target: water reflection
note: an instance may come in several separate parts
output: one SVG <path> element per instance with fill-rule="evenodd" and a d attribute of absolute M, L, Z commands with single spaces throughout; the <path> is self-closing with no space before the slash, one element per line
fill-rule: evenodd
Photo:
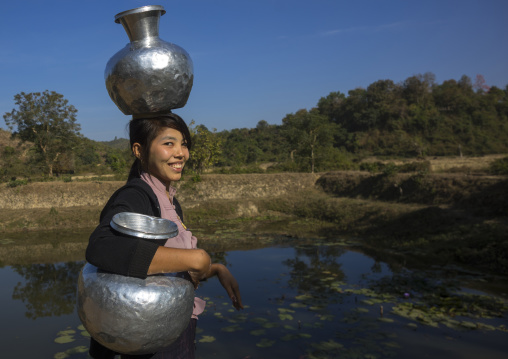
<path fill-rule="evenodd" d="M 337 293 L 330 285 L 330 281 L 343 280 L 344 276 L 339 259 L 345 252 L 344 247 L 334 246 L 323 246 L 303 245 L 295 247 L 295 258 L 285 260 L 282 263 L 290 268 L 290 279 L 287 281 L 289 286 L 301 292 L 308 292 L 317 297 L 322 297 L 327 298 Z"/>
<path fill-rule="evenodd" d="M 25 280 L 17 283 L 13 290 L 12 299 L 20 301 L 25 304 L 26 309 L 25 316 L 31 319 L 36 319 L 42 317 L 50 317 L 73 313 L 75 308 L 76 298 L 76 285 L 79 272 L 85 262 L 69 262 L 65 263 L 47 264 L 15 265 L 11 268 Z"/>
<path fill-rule="evenodd" d="M 508 309 L 506 301 L 464 293 L 460 281 L 444 279 L 440 272 L 408 269 L 405 265 L 406 256 L 395 257 L 376 251 L 367 254 L 358 247 L 349 247 L 339 240 L 327 241 L 309 238 L 296 240 L 287 237 L 283 242 L 268 237 L 263 249 L 259 236 L 247 242 L 243 234 L 234 233 L 235 240 L 211 243 L 217 251 L 210 250 L 212 260 L 231 267 L 240 284 L 246 309 L 240 312 L 234 311 L 218 281 L 213 279 L 203 283 L 196 293 L 208 301 L 207 309 L 199 322 L 197 339 L 198 359 L 269 358 L 321 358 L 374 357 L 378 358 L 471 357 L 468 353 L 483 353 L 475 357 L 504 358 L 507 350 L 506 313 Z M 87 357 L 85 352 L 88 341 L 75 312 L 75 294 L 77 278 L 84 262 L 62 257 L 58 263 L 22 265 L 18 264 L 0 269 L 0 277 L 9 288 L 0 299 L 7 317 L 0 325 L 5 357 L 34 358 L 38 357 L 79 359 Z M 74 341 L 57 344 L 54 340 L 65 334 Z M 226 249 L 231 245 L 235 250 Z"/>

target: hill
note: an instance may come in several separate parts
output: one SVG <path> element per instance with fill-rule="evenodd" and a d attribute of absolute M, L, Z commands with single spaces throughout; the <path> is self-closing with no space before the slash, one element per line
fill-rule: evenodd
<path fill-rule="evenodd" d="M 110 141 L 101 141 L 99 142 L 107 146 L 115 149 L 124 150 L 129 148 L 129 141 L 128 139 L 120 138 L 116 138 L 115 136 L 115 139 Z"/>

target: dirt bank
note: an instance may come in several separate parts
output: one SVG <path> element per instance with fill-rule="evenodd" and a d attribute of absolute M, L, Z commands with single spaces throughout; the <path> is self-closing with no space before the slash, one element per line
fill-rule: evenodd
<path fill-rule="evenodd" d="M 97 223 L 101 209 L 115 190 L 122 186 L 125 182 L 111 181 L 93 181 L 89 182 L 56 182 L 32 183 L 12 188 L 4 184 L 0 185 L 0 231 L 5 232 L 48 229 L 93 227 Z M 268 199 L 282 197 L 292 193 L 309 190 L 314 187 L 319 174 L 254 174 L 242 175 L 204 175 L 202 181 L 196 183 L 190 180 L 177 183 L 179 200 L 184 204 L 186 215 L 191 216 L 193 207 L 199 213 L 197 218 L 202 218 L 204 213 L 207 217 L 225 214 L 229 216 L 249 216 L 258 214 L 258 209 L 248 200 L 255 199 Z"/>
<path fill-rule="evenodd" d="M 291 217 L 309 221 L 301 228 L 290 226 L 275 234 L 292 238 L 306 236 L 351 236 L 362 239 L 364 243 L 374 248 L 421 255 L 443 263 L 473 264 L 489 271 L 506 272 L 508 265 L 508 181 L 507 177 L 475 176 L 460 174 L 369 174 L 365 172 L 334 172 L 318 174 L 289 174 L 203 175 L 201 183 L 185 180 L 178 184 L 178 196 L 183 204 L 186 222 L 195 228 L 202 227 L 214 234 L 223 224 L 225 229 L 231 227 L 226 221 L 250 221 L 266 232 L 273 219 Z M 69 182 L 36 183 L 10 188 L 5 185 L 0 186 L 0 232 L 4 240 L 14 233 L 18 236 L 29 231 L 93 228 L 97 223 L 100 211 L 109 197 L 123 182 Z M 4 250 L 15 250 L 16 241 L 0 242 Z M 58 247 L 65 252 L 83 246 Z M 22 252 L 4 252 L 7 257 L 15 256 Z M 54 247 L 61 244 L 57 237 Z M 33 245 L 40 243 L 35 239 Z"/>
<path fill-rule="evenodd" d="M 204 175 L 202 182 L 194 183 L 187 181 L 183 181 L 177 185 L 178 191 L 178 198 L 182 201 L 204 201 L 216 199 L 258 198 L 283 196 L 289 193 L 307 189 L 313 186 L 320 175 L 314 174 L 252 174 L 242 175 Z M 114 191 L 122 186 L 125 182 L 109 181 L 95 181 L 91 182 L 52 182 L 32 183 L 11 188 L 4 184 L 0 185 L 0 210 L 15 209 L 30 209 L 53 208 L 58 209 L 70 207 L 88 207 L 103 206 Z"/>
<path fill-rule="evenodd" d="M 470 175 L 462 173 L 442 174 L 403 173 L 390 175 L 382 174 L 369 175 L 364 172 L 330 172 L 321 175 L 315 184 L 329 194 L 337 197 L 358 198 L 389 202 L 422 204 L 430 206 L 435 205 L 446 206 L 469 211 L 477 215 L 496 216 L 508 216 L 508 178 L 504 176 L 490 176 Z"/>

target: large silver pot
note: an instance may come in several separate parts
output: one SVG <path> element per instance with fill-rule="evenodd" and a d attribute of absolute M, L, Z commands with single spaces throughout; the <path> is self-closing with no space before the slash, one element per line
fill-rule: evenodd
<path fill-rule="evenodd" d="M 194 287 L 190 281 L 182 278 L 182 274 L 176 273 L 150 276 L 144 280 L 105 272 L 87 262 L 80 273 L 78 280 L 77 305 L 79 318 L 90 335 L 102 345 L 117 352 L 125 354 L 145 354 L 157 352 L 174 342 L 187 327 L 192 314 L 194 301 Z M 132 213 L 122 213 L 115 216 L 111 222 L 113 228 L 123 233 L 140 237 L 145 233 L 152 237 L 159 232 L 174 237 L 173 222 L 158 218 Z"/>
<path fill-rule="evenodd" d="M 150 5 L 122 12 L 115 16 L 115 22 L 122 24 L 131 42 L 117 53 L 108 61 L 105 71 L 106 88 L 112 100 L 125 115 L 132 115 L 136 118 L 168 113 L 172 109 L 179 108 L 185 106 L 191 91 L 193 83 L 193 63 L 187 52 L 177 45 L 159 39 L 159 18 L 166 12 L 162 6 L 156 5 Z"/>
<path fill-rule="evenodd" d="M 176 277 L 175 274 L 150 276 L 145 280 L 108 273 L 99 270 L 88 262 L 81 271 L 78 281 L 78 298 L 77 302 L 78 314 L 84 326 L 91 336 L 101 344 L 109 349 L 125 354 L 145 354 L 157 352 L 174 342 L 186 328 L 192 315 L 194 296 L 194 287 L 188 280 Z"/>

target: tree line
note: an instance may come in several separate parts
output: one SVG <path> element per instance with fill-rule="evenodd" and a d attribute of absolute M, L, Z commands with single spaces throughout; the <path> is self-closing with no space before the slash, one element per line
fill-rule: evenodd
<path fill-rule="evenodd" d="M 432 72 L 412 76 L 400 83 L 395 83 L 391 80 L 379 80 L 364 88 L 349 90 L 347 95 L 340 92 L 332 92 L 319 100 L 314 108 L 299 110 L 284 117 L 281 125 L 271 125 L 261 120 L 254 129 L 236 129 L 217 133 L 217 137 L 223 142 L 223 154 L 217 161 L 217 165 L 237 167 L 271 161 L 275 170 L 318 171 L 356 168 L 360 159 L 371 156 L 406 157 L 445 156 L 478 156 L 508 152 L 508 85 L 503 89 L 487 86 L 482 76 L 478 75 L 474 82 L 465 74 L 458 81 L 451 79 L 438 85 Z"/>
<path fill-rule="evenodd" d="M 398 84 L 388 79 L 375 81 L 366 88 L 351 89 L 348 93 L 332 92 L 320 99 L 314 108 L 298 110 L 285 116 L 279 125 L 269 124 L 262 119 L 254 128 L 242 128 L 220 131 L 190 122 L 193 145 L 188 169 L 198 174 L 211 167 L 218 172 L 304 171 L 309 172 L 358 168 L 359 161 L 366 156 L 412 157 L 439 156 L 476 156 L 508 152 L 508 85 L 503 89 L 488 86 L 480 74 L 473 80 L 464 74 L 459 80 L 449 79 L 438 85 L 432 73 L 413 75 Z M 1 164 L 0 181 L 17 176 L 49 176 L 73 173 L 112 173 L 125 174 L 132 161 L 127 139 L 118 139 L 108 142 L 93 141 L 80 134 L 80 126 L 76 121 L 77 111 L 62 95 L 52 91 L 39 93 L 21 93 L 14 96 L 16 108 L 3 116 L 17 145 L 0 143 Z"/>

